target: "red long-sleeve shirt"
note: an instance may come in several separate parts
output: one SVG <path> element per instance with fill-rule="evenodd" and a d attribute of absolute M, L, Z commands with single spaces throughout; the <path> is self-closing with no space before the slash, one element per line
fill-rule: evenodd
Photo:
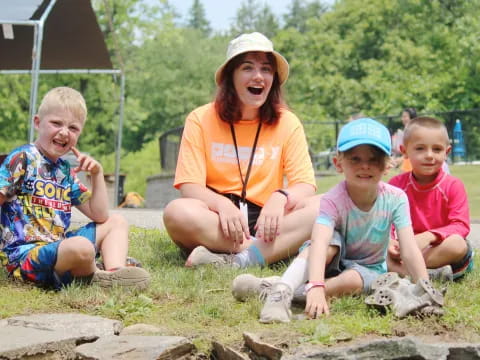
<path fill-rule="evenodd" d="M 441 170 L 433 182 L 425 185 L 422 185 L 417 182 L 411 172 L 403 173 L 392 178 L 389 183 L 405 191 L 409 200 L 411 217 L 414 233 L 417 234 L 427 231 L 434 233 L 441 241 L 452 234 L 456 234 L 466 238 L 470 231 L 470 222 L 468 201 L 466 192 L 463 184 L 460 179 L 448 174 Z"/>

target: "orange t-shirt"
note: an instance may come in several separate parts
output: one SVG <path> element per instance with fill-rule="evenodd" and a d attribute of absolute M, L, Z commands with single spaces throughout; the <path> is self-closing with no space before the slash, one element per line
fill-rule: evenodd
<path fill-rule="evenodd" d="M 176 170 L 174 185 L 177 189 L 184 183 L 194 183 L 208 186 L 220 193 L 231 193 L 240 196 L 242 189 L 242 183 L 237 163 L 237 158 L 229 124 L 221 120 L 216 113 L 213 102 L 196 109 L 187 116 L 182 138 Z M 283 187 L 283 179 L 285 175 L 289 185 L 304 183 L 311 184 L 316 188 L 314 173 L 302 124 L 296 116 L 287 109 L 283 109 L 278 123 L 274 125 L 262 125 L 254 157 L 246 192 L 246 199 L 262 207 L 273 191 Z M 245 177 L 258 125 L 258 121 L 239 121 L 234 124 L 243 179 Z"/>
<path fill-rule="evenodd" d="M 407 172 L 412 171 L 412 166 L 410 160 L 407 158 L 403 158 L 401 165 L 401 167 L 400 167 L 402 172 Z"/>

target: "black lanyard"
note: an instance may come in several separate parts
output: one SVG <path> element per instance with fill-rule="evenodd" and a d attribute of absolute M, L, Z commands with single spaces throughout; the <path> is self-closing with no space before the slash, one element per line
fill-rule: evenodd
<path fill-rule="evenodd" d="M 242 184 L 241 201 L 245 203 L 246 193 L 246 189 L 248 182 L 255 152 L 260 131 L 262 122 L 260 120 L 259 122 L 252 149 L 250 157 L 246 175 L 245 180 L 243 178 L 239 157 L 237 144 L 235 132 L 233 124 L 230 124 L 230 128 L 235 148 L 236 155 L 238 167 Z"/>

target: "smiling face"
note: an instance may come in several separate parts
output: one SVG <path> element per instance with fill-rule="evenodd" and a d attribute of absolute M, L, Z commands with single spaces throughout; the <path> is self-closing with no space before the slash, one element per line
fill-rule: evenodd
<path fill-rule="evenodd" d="M 242 105 L 242 117 L 246 120 L 252 120 L 257 118 L 259 109 L 266 101 L 272 85 L 275 73 L 274 65 L 269 60 L 266 53 L 260 52 L 252 52 L 246 54 L 243 60 L 238 67 L 234 70 L 233 77 L 234 88 L 239 99 Z"/>
<path fill-rule="evenodd" d="M 41 116 L 37 115 L 35 116 L 34 121 L 35 127 L 38 132 L 38 137 L 35 143 L 41 152 L 52 161 L 56 162 L 58 158 L 66 154 L 72 147 L 76 145 L 84 125 L 84 121 L 73 115 L 72 112 L 66 109 L 58 108 Z"/>
<path fill-rule="evenodd" d="M 338 155 L 334 160 L 337 171 L 344 174 L 348 189 L 366 190 L 364 191 L 376 190 L 377 186 L 386 170 L 386 155 L 379 149 L 371 145 L 359 145 Z"/>
<path fill-rule="evenodd" d="M 446 131 L 444 127 L 436 128 L 430 128 L 418 125 L 414 125 L 414 127 L 409 135 L 403 150 L 406 158 L 410 159 L 413 174 L 419 183 L 423 184 L 427 184 L 433 181 L 436 177 L 447 157 L 451 149 Z"/>

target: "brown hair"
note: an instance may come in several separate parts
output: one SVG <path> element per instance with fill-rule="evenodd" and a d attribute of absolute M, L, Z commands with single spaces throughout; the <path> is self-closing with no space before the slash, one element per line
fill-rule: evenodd
<path fill-rule="evenodd" d="M 43 98 L 38 110 L 38 115 L 41 119 L 46 115 L 53 112 L 67 110 L 83 123 L 86 121 L 87 113 L 87 109 L 85 101 L 81 93 L 74 89 L 69 87 L 57 87 L 48 91 Z"/>
<path fill-rule="evenodd" d="M 382 150 L 378 147 L 373 145 L 367 144 L 363 144 L 369 146 L 370 149 L 373 153 L 375 160 L 381 168 L 383 170 L 387 169 L 388 166 L 390 162 L 390 156 L 388 155 Z M 356 146 L 352 148 L 343 152 L 337 151 L 337 158 L 340 159 L 349 154 Z"/>
<path fill-rule="evenodd" d="M 414 132 L 416 127 L 421 127 L 433 129 L 439 129 L 443 130 L 445 134 L 445 139 L 448 146 L 449 144 L 449 138 L 448 134 L 447 129 L 444 123 L 437 119 L 432 117 L 416 117 L 409 122 L 404 131 L 404 135 L 403 139 L 404 147 L 408 141 L 411 137 Z"/>
<path fill-rule="evenodd" d="M 217 92 L 215 100 L 215 109 L 219 115 L 220 119 L 228 123 L 233 123 L 242 119 L 241 105 L 234 86 L 233 79 L 233 73 L 237 67 L 241 64 L 248 53 L 243 53 L 230 60 L 226 65 L 223 70 L 220 83 Z M 269 61 L 274 68 L 275 73 L 272 86 L 265 102 L 259 109 L 259 117 L 261 122 L 265 124 L 275 124 L 278 120 L 280 116 L 280 109 L 286 106 L 283 99 L 283 96 L 276 67 L 276 63 L 275 56 L 271 53 L 266 53 Z"/>

